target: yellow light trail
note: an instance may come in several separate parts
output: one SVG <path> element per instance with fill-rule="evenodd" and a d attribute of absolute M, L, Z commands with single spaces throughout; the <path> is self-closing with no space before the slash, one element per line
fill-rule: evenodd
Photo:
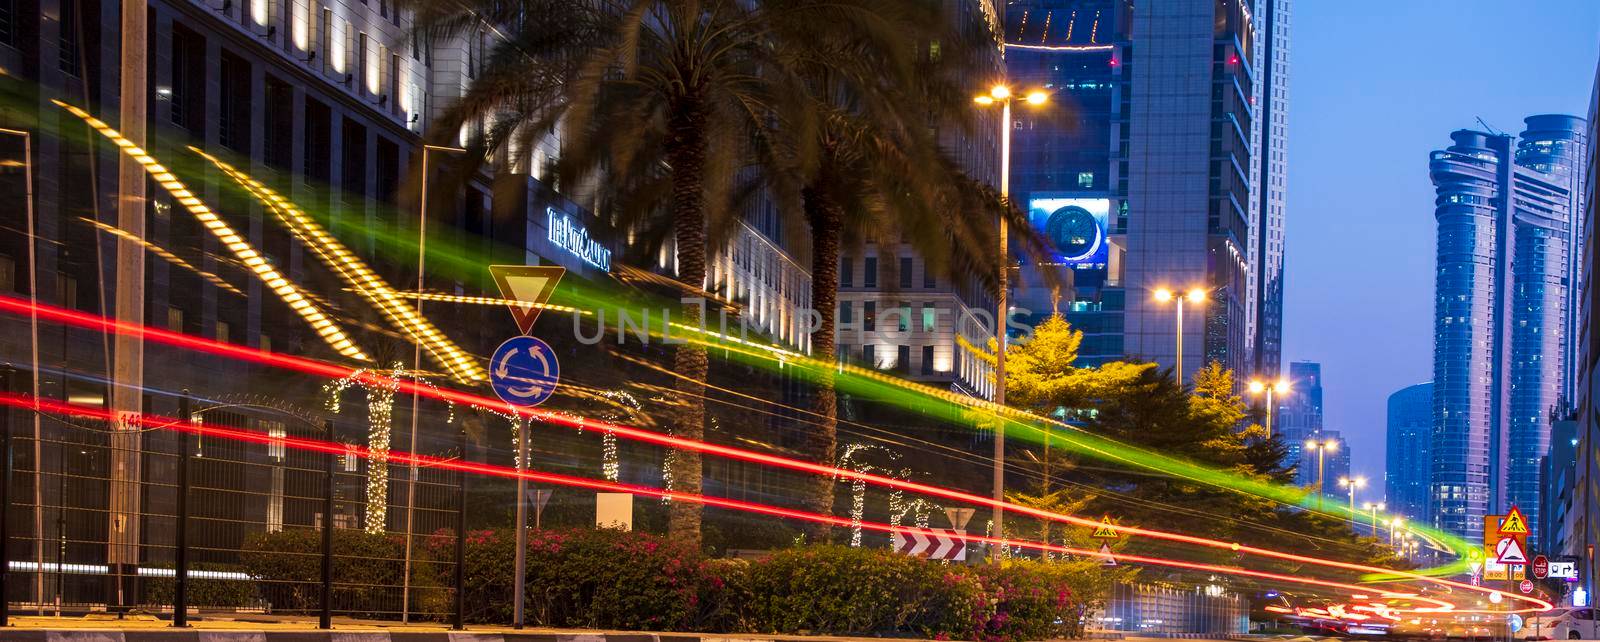
<path fill-rule="evenodd" d="M 126 154 L 140 164 L 148 174 L 193 215 L 282 300 L 299 315 L 336 351 L 345 357 L 361 361 L 371 360 L 336 323 L 316 306 L 291 282 L 275 269 L 272 265 L 181 182 L 174 174 L 141 148 L 102 121 L 76 106 L 52 98 L 52 103 L 81 119 L 120 148 Z"/>
<path fill-rule="evenodd" d="M 205 151 L 189 145 L 188 149 L 215 165 L 263 204 L 305 245 L 398 328 L 422 344 L 429 355 L 459 381 L 476 382 L 486 380 L 486 375 L 473 356 L 461 349 L 424 317 L 418 314 L 397 295 L 395 290 L 342 243 L 296 205 L 259 181 Z"/>
<path fill-rule="evenodd" d="M 156 255 L 165 260 L 197 274 L 225 291 L 241 296 L 246 296 L 246 294 L 216 274 L 201 269 L 186 261 L 160 246 L 149 242 L 121 228 L 100 222 L 87 217 L 79 216 L 80 220 L 113 235 L 139 243 Z"/>

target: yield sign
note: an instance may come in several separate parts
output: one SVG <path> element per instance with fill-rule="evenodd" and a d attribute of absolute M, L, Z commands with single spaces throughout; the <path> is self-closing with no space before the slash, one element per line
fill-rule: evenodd
<path fill-rule="evenodd" d="M 1101 565 L 1106 566 L 1117 566 L 1118 564 L 1108 543 L 1102 543 L 1098 550 L 1098 554 L 1102 559 Z"/>
<path fill-rule="evenodd" d="M 1527 535 L 1529 531 L 1525 517 L 1516 506 L 1513 506 L 1499 526 L 1499 534 L 1504 535 Z"/>
<path fill-rule="evenodd" d="M 545 303 L 566 271 L 564 267 L 552 266 L 490 265 L 489 269 L 496 284 L 522 334 L 529 334 Z"/>
<path fill-rule="evenodd" d="M 1501 564 L 1527 564 L 1528 560 L 1522 544 L 1514 537 L 1507 537 L 1499 540 L 1496 546 L 1497 554 L 1497 562 Z"/>

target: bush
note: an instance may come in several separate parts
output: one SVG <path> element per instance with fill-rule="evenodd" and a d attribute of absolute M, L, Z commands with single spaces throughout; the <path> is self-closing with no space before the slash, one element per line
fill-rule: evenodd
<path fill-rule="evenodd" d="M 928 636 L 951 635 L 971 629 L 975 612 L 984 606 L 980 583 L 960 566 L 947 566 L 878 549 L 864 549 L 841 546 L 812 546 L 781 551 L 751 566 L 749 574 L 753 598 L 749 605 L 751 623 L 759 631 L 784 633 L 872 634 L 893 633 Z"/>
<path fill-rule="evenodd" d="M 400 593 L 403 580 L 404 537 L 340 529 L 333 532 L 333 609 L 355 617 L 380 617 L 397 615 L 401 607 Z M 270 609 L 281 611 L 310 611 L 320 608 L 321 590 L 321 531 L 309 529 L 292 529 L 277 532 L 253 534 L 246 539 L 241 559 L 245 571 L 257 579 Z M 439 564 L 423 556 L 421 547 L 413 552 L 412 611 L 417 614 L 442 613 L 448 606 L 447 593 L 431 580 L 438 575 L 426 569 Z"/>
<path fill-rule="evenodd" d="M 192 609 L 234 609 L 260 607 L 257 583 L 249 580 L 205 579 L 193 577 L 199 571 L 241 572 L 242 568 L 236 565 L 192 563 L 190 567 L 189 593 L 188 602 Z M 147 605 L 173 605 L 175 596 L 176 579 L 172 577 L 152 577 L 144 580 L 144 598 Z M 172 569 L 173 565 L 157 565 L 156 568 Z"/>

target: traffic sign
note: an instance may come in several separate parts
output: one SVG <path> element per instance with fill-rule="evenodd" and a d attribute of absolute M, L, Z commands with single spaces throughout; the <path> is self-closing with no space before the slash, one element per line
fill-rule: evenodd
<path fill-rule="evenodd" d="M 1513 506 L 1503 520 L 1499 523 L 1498 532 L 1501 535 L 1521 535 L 1526 536 L 1529 532 L 1525 517 L 1516 506 Z"/>
<path fill-rule="evenodd" d="M 966 526 L 975 513 L 975 509 L 971 508 L 946 508 L 945 513 L 953 528 L 957 530 L 964 530 Z"/>
<path fill-rule="evenodd" d="M 1550 561 L 1548 565 L 1547 577 L 1562 579 L 1571 582 L 1576 581 L 1578 577 L 1577 564 L 1575 561 L 1566 560 Z"/>
<path fill-rule="evenodd" d="M 518 407 L 530 407 L 540 405 L 552 395 L 559 381 L 559 364 L 552 348 L 542 340 L 527 336 L 518 336 L 510 339 L 500 345 L 492 356 L 490 366 L 490 383 L 497 396 L 508 404 Z"/>
<path fill-rule="evenodd" d="M 1542 580 L 1548 576 L 1549 566 L 1549 559 L 1544 555 L 1538 555 L 1533 560 L 1531 566 L 1531 571 L 1534 577 Z"/>
<path fill-rule="evenodd" d="M 1485 556 L 1490 559 L 1496 558 L 1496 553 L 1495 546 L 1500 538 L 1500 533 L 1499 529 L 1501 522 L 1505 517 L 1504 515 L 1483 515 L 1483 543 Z"/>
<path fill-rule="evenodd" d="M 544 305 L 565 273 L 565 268 L 557 266 L 491 265 L 489 270 L 521 333 L 525 335 L 529 334 Z"/>
<path fill-rule="evenodd" d="M 1117 532 L 1108 516 L 1103 516 L 1100 525 L 1095 529 L 1091 535 L 1092 538 L 1101 539 L 1119 539 L 1121 535 Z"/>
<path fill-rule="evenodd" d="M 896 532 L 891 535 L 893 550 L 905 554 L 939 560 L 966 561 L 966 541 L 965 530 L 947 529 L 911 529 L 906 532 Z"/>
<path fill-rule="evenodd" d="M 1098 554 L 1102 559 L 1101 565 L 1106 566 L 1117 566 L 1118 564 L 1108 543 L 1102 543 L 1099 548 Z"/>
<path fill-rule="evenodd" d="M 1534 583 L 1528 579 L 1523 579 L 1519 584 L 1519 590 L 1525 594 L 1530 594 L 1534 589 Z"/>
<path fill-rule="evenodd" d="M 1523 545 L 1514 537 L 1504 537 L 1496 544 L 1497 560 L 1500 564 L 1512 565 L 1517 564 L 1524 564 L 1528 562 Z"/>
<path fill-rule="evenodd" d="M 1482 575 L 1482 579 L 1487 580 L 1506 580 L 1510 578 L 1510 569 L 1507 565 L 1499 563 L 1492 557 L 1485 560 Z"/>
<path fill-rule="evenodd" d="M 1519 615 L 1515 614 L 1511 614 L 1507 616 L 1507 623 L 1508 627 L 1512 633 L 1520 632 L 1524 624 L 1523 618 Z"/>

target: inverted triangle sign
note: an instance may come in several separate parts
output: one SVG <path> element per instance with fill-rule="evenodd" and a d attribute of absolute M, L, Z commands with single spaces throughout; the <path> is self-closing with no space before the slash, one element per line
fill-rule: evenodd
<path fill-rule="evenodd" d="M 566 270 L 559 266 L 491 265 L 489 270 L 521 333 L 525 335 L 530 334 L 533 325 Z"/>
<path fill-rule="evenodd" d="M 1102 543 L 1098 551 L 1098 555 L 1102 558 L 1101 565 L 1106 566 L 1116 566 L 1118 564 L 1108 543 Z"/>

